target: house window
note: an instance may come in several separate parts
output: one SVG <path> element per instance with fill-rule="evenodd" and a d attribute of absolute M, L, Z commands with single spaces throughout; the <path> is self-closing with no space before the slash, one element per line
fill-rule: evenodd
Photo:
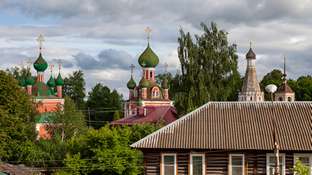
<path fill-rule="evenodd" d="M 161 172 L 161 175 L 176 175 L 176 154 L 162 154 Z"/>
<path fill-rule="evenodd" d="M 190 157 L 190 175 L 204 175 L 205 173 L 205 154 L 191 154 Z"/>
<path fill-rule="evenodd" d="M 309 172 L 310 170 L 309 174 L 312 175 L 312 154 L 294 154 L 294 166 L 297 160 L 300 160 L 302 164 L 308 167 L 309 167 Z"/>
<path fill-rule="evenodd" d="M 230 154 L 229 161 L 229 175 L 244 175 L 244 155 L 242 154 Z"/>
<path fill-rule="evenodd" d="M 267 154 L 266 160 L 267 164 L 266 162 L 267 175 L 274 175 L 275 173 L 275 168 L 276 158 L 274 154 Z M 279 157 L 280 168 L 278 169 L 280 169 L 280 173 L 281 175 L 285 175 L 285 154 L 280 154 Z"/>
<path fill-rule="evenodd" d="M 291 102 L 292 100 L 292 98 L 290 97 L 288 97 L 288 101 Z"/>

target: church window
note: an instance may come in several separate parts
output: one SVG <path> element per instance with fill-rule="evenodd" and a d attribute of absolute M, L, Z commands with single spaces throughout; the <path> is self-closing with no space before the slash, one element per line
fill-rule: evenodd
<path fill-rule="evenodd" d="M 292 98 L 290 97 L 288 97 L 288 101 L 291 102 L 292 100 Z"/>
<path fill-rule="evenodd" d="M 279 97 L 279 101 L 283 101 L 283 98 L 281 97 Z"/>
<path fill-rule="evenodd" d="M 150 75 L 151 80 L 153 76 L 153 72 L 151 70 Z"/>
<path fill-rule="evenodd" d="M 154 87 L 152 90 L 152 98 L 159 98 L 160 94 L 159 92 L 159 88 L 158 87 Z"/>
<path fill-rule="evenodd" d="M 250 101 L 252 101 L 252 99 L 254 98 L 250 97 Z"/>

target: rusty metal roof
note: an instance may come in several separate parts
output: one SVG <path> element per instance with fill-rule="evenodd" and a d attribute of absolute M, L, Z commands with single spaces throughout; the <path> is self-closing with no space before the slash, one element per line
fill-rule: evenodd
<path fill-rule="evenodd" d="M 277 141 L 280 146 L 280 150 L 312 151 L 312 102 L 274 102 L 273 104 L 270 102 L 210 102 L 170 124 L 151 134 L 131 145 L 135 148 L 185 149 L 205 149 L 228 150 L 273 150 L 273 116 L 276 120 L 276 131 Z"/>

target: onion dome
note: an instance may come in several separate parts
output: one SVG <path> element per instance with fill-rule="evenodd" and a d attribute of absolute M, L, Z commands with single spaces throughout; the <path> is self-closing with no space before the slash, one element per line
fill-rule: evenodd
<path fill-rule="evenodd" d="M 144 77 L 140 80 L 139 85 L 140 87 L 144 88 L 148 88 L 150 84 L 148 80 Z"/>
<path fill-rule="evenodd" d="M 159 62 L 159 58 L 158 57 L 153 51 L 150 47 L 148 43 L 148 46 L 147 47 L 144 51 L 140 56 L 138 61 L 142 68 L 143 67 L 155 67 L 157 66 Z"/>
<path fill-rule="evenodd" d="M 59 73 L 55 81 L 56 82 L 56 86 L 63 86 L 64 84 L 64 82 L 62 78 L 60 73 Z"/>
<path fill-rule="evenodd" d="M 33 65 L 35 69 L 39 72 L 43 72 L 47 69 L 48 65 L 47 63 L 42 56 L 42 54 L 40 53 L 37 59 L 34 63 Z"/>
<path fill-rule="evenodd" d="M 18 84 L 22 87 L 25 87 L 26 85 L 26 80 L 24 78 L 20 78 L 18 82 L 20 83 Z"/>
<path fill-rule="evenodd" d="M 127 84 L 128 89 L 134 89 L 136 86 L 135 80 L 134 82 L 132 75 L 131 77 Z"/>
<path fill-rule="evenodd" d="M 246 58 L 249 59 L 256 59 L 256 54 L 253 52 L 252 48 L 250 48 L 246 55 Z"/>
<path fill-rule="evenodd" d="M 55 80 L 52 75 L 51 75 L 48 81 L 47 80 L 47 85 L 50 87 L 55 87 L 55 84 L 56 86 Z"/>
<path fill-rule="evenodd" d="M 32 87 L 35 83 L 35 81 L 33 77 L 32 76 L 28 76 L 25 81 L 26 85 L 31 85 Z"/>
<path fill-rule="evenodd" d="M 168 81 L 166 77 L 165 77 L 163 81 L 162 82 L 162 88 L 164 89 L 168 89 Z"/>

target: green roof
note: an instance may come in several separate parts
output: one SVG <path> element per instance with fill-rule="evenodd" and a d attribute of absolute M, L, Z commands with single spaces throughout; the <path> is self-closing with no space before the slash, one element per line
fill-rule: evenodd
<path fill-rule="evenodd" d="M 27 79 L 25 81 L 26 85 L 34 85 L 35 83 L 35 81 L 33 77 L 31 76 L 27 77 Z"/>
<path fill-rule="evenodd" d="M 48 65 L 47 63 L 42 56 L 41 51 L 37 59 L 34 63 L 33 65 L 35 69 L 39 72 L 43 72 L 47 69 Z"/>
<path fill-rule="evenodd" d="M 47 112 L 46 113 L 42 113 L 36 116 L 35 118 L 35 122 L 38 123 L 54 123 L 56 119 L 55 114 L 56 113 Z"/>
<path fill-rule="evenodd" d="M 45 83 L 41 82 L 37 82 L 33 85 L 32 90 L 32 95 L 35 96 L 49 96 L 54 95 L 54 91 L 48 87 Z"/>
<path fill-rule="evenodd" d="M 23 87 L 27 86 L 26 85 L 26 80 L 24 78 L 20 78 L 19 81 L 19 85 Z"/>
<path fill-rule="evenodd" d="M 48 81 L 47 80 L 47 85 L 50 87 L 55 87 L 55 84 L 56 86 L 55 80 L 52 75 L 51 75 Z"/>
<path fill-rule="evenodd" d="M 55 81 L 56 82 L 56 86 L 63 86 L 64 84 L 64 82 L 62 78 L 60 73 L 59 73 Z"/>
<path fill-rule="evenodd" d="M 128 80 L 127 87 L 130 89 L 134 89 L 136 87 L 136 83 L 133 78 L 132 75 L 129 81 Z"/>
<path fill-rule="evenodd" d="M 159 62 L 159 58 L 158 57 L 153 51 L 150 47 L 148 43 L 148 46 L 147 47 L 144 51 L 140 56 L 138 61 L 141 66 L 144 67 L 155 67 L 157 66 Z"/>
<path fill-rule="evenodd" d="M 143 76 L 144 77 L 140 80 L 139 85 L 140 87 L 144 88 L 148 88 L 150 86 L 150 82 Z"/>

